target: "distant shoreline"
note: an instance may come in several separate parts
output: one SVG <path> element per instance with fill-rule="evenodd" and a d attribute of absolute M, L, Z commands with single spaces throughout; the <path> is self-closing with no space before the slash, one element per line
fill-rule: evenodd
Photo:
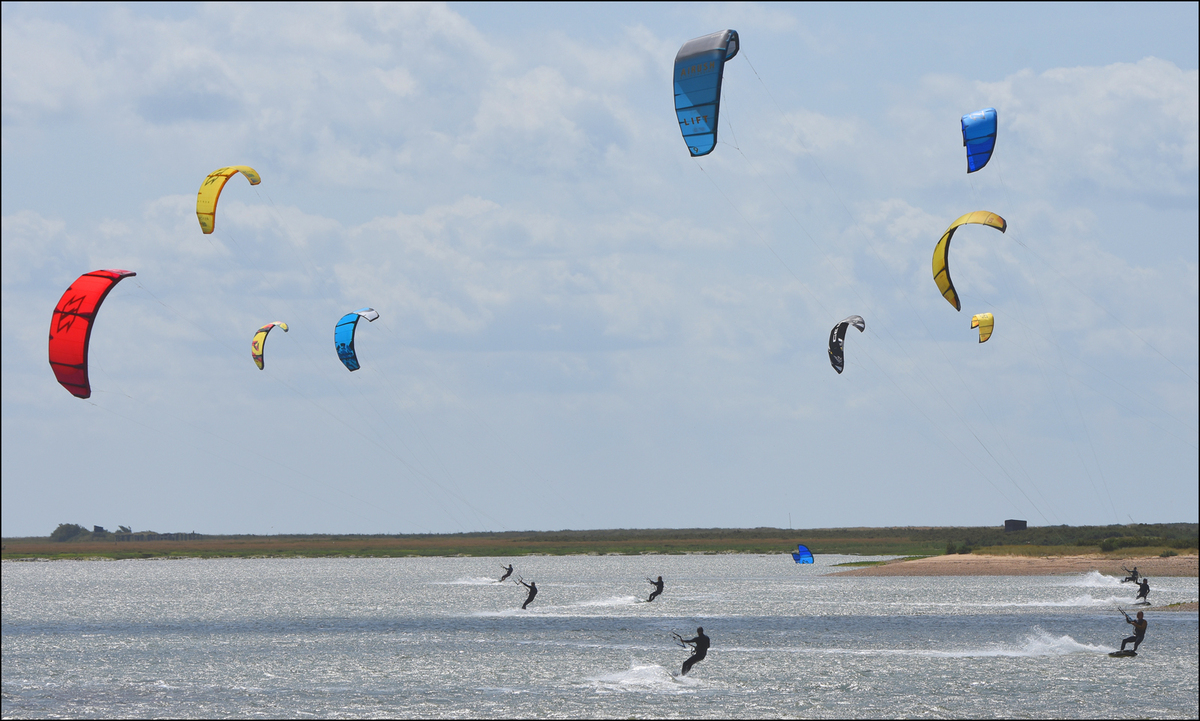
<path fill-rule="evenodd" d="M 806 544 L 817 556 L 831 554 L 936 558 L 871 568 L 842 571 L 841 575 L 913 575 L 908 569 L 951 568 L 975 558 L 1024 557 L 1029 564 L 1048 556 L 1097 558 L 1120 570 L 1122 560 L 1160 557 L 1173 569 L 1180 563 L 1172 559 L 1192 558 L 1190 575 L 1195 575 L 1199 524 L 1178 523 L 1117 526 L 1043 527 L 1007 533 L 1000 527 L 926 527 L 791 529 L 633 529 L 479 532 L 447 534 L 346 535 L 336 534 L 288 535 L 230 535 L 130 533 L 82 532 L 62 542 L 46 537 L 4 538 L 0 556 L 5 560 L 71 560 L 94 559 L 298 557 L 488 557 L 511 558 L 533 555 L 783 554 L 794 551 L 797 543 Z"/>

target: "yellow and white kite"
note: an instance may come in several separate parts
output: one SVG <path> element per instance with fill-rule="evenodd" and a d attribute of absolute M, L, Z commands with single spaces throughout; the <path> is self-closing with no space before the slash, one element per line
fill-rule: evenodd
<path fill-rule="evenodd" d="M 979 343 L 986 342 L 992 334 L 994 326 L 994 317 L 992 313 L 983 313 L 972 316 L 971 328 L 978 328 L 979 332 Z"/>

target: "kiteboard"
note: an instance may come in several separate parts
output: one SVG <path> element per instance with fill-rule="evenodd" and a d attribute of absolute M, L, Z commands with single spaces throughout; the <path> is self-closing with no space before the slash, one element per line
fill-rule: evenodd
<path fill-rule="evenodd" d="M 1108 655 L 1115 658 L 1130 657 L 1136 657 L 1137 653 L 1132 650 L 1122 650 L 1109 653 Z"/>
<path fill-rule="evenodd" d="M 1141 601 L 1143 602 L 1138 602 L 1131 605 L 1138 606 L 1151 606 L 1150 602 L 1146 601 Z"/>

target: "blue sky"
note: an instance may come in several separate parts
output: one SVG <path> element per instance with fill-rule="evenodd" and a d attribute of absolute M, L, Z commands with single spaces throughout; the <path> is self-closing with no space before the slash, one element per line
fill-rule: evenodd
<path fill-rule="evenodd" d="M 970 525 L 1195 521 L 1197 517 L 1197 10 L 1195 5 L 475 5 L 3 5 L 3 535 L 46 535 L 60 522 L 213 533 L 388 532 L 635 527 Z M 743 52 L 726 66 L 719 147 L 707 158 L 690 159 L 673 115 L 670 75 L 675 52 L 685 40 L 729 27 L 739 30 Z M 138 272 L 109 295 L 91 342 L 93 398 L 78 400 L 57 385 L 46 361 L 46 333 L 54 303 L 80 273 L 114 266 Z M 950 264 L 964 307 L 958 313 L 939 296 L 929 268 L 933 246 L 951 220 L 974 209 L 1000 213 L 1009 232 L 968 226 L 955 235 Z M 958 117 L 991 105 L 1000 113 L 997 153 L 984 171 L 967 176 Z M 214 235 L 199 233 L 194 193 L 210 170 L 235 163 L 257 168 L 260 187 L 234 177 L 222 195 Z M 347 373 L 332 349 L 332 326 L 345 311 L 371 305 L 382 318 L 358 329 L 359 373 Z M 852 313 L 865 317 L 868 331 L 847 338 L 845 374 L 833 373 L 825 350 L 830 326 Z M 248 357 L 253 330 L 274 319 L 292 327 L 269 338 L 263 372 Z M 995 313 L 996 335 L 982 346 L 968 324 L 973 312 Z"/>

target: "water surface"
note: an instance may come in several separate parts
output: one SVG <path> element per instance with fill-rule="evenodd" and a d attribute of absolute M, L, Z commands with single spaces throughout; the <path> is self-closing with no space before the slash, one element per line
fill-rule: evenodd
<path fill-rule="evenodd" d="M 1135 659 L 1108 658 L 1128 629 L 1114 606 L 1132 602 L 1133 588 L 1096 573 L 1053 577 L 838 577 L 830 565 L 860 558 L 821 556 L 813 566 L 796 566 L 788 556 L 696 556 L 356 559 L 245 559 L 3 563 L 3 716 L 198 717 L 814 717 L 1198 717 L 1198 614 L 1153 612 L 1147 641 Z M 673 643 L 672 631 L 691 636 L 700 625 L 713 640 L 710 655 L 685 678 L 675 676 L 688 652 Z M 1198 600 L 1197 578 L 1152 578 L 1155 604 Z M 519 610 L 526 591 L 512 583 L 498 584 L 501 559 L 541 590 L 528 611 Z M 666 580 L 664 595 L 648 604 L 649 576 Z"/>

